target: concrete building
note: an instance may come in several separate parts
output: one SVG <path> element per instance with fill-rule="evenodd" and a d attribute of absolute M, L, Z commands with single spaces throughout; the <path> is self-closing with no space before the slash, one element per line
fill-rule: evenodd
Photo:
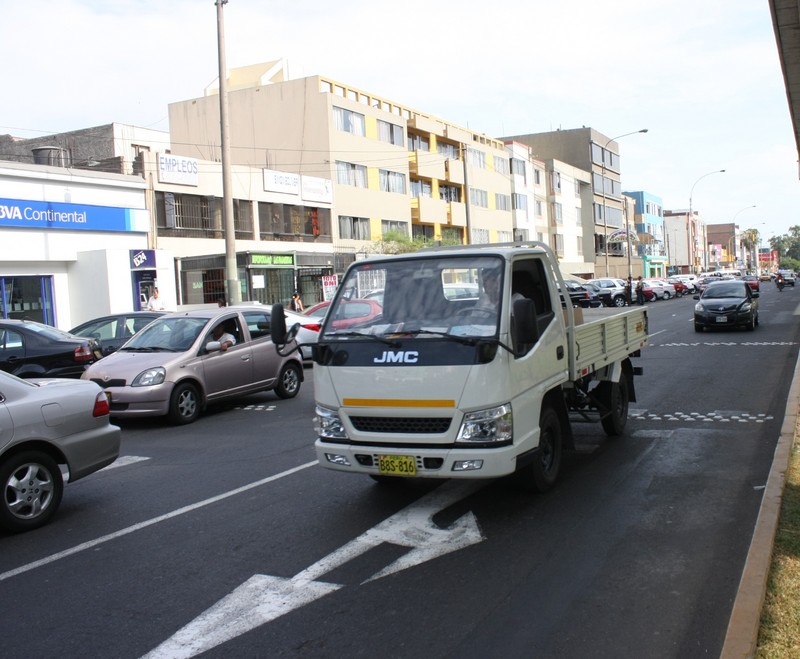
<path fill-rule="evenodd" d="M 87 171 L 54 166 L 0 161 L 0 309 L 4 318 L 28 318 L 66 330 L 84 321 L 103 314 L 139 309 L 157 285 L 166 306 L 174 308 L 176 304 L 172 253 L 150 247 L 151 214 L 146 205 L 147 187 L 143 177 Z"/>
<path fill-rule="evenodd" d="M 714 270 L 726 268 L 743 268 L 742 260 L 743 252 L 741 245 L 737 245 L 737 226 L 733 223 L 707 224 L 707 233 L 709 260 L 709 269 Z"/>
<path fill-rule="evenodd" d="M 692 210 L 691 217 L 688 210 L 664 210 L 663 215 L 667 257 L 670 264 L 670 274 L 681 274 L 698 273 L 708 270 L 706 225 L 697 211 Z"/>
<path fill-rule="evenodd" d="M 621 167 L 618 143 L 592 128 L 582 128 L 504 137 L 504 140 L 514 141 L 530 146 L 533 156 L 540 159 L 556 159 L 591 173 L 592 204 L 591 225 L 583 227 L 585 236 L 593 235 L 593 252 L 596 256 L 595 276 L 627 276 L 627 257 L 621 243 L 608 239 L 614 232 L 624 228 L 625 221 L 620 177 Z"/>
<path fill-rule="evenodd" d="M 273 74 L 268 83 L 257 73 L 268 66 L 250 68 L 251 84 L 246 85 L 245 72 L 237 71 L 238 86 L 228 92 L 232 163 L 330 179 L 333 187 L 332 232 L 337 265 L 355 259 L 357 254 L 371 251 L 388 231 L 435 240 L 478 243 L 501 242 L 513 240 L 510 161 L 503 142 L 441 120 L 393 101 L 319 75 L 289 81 Z M 169 115 L 173 153 L 215 161 L 220 159 L 219 99 L 211 88 L 206 96 L 170 104 Z"/>
<path fill-rule="evenodd" d="M 633 222 L 634 232 L 632 247 L 641 263 L 643 277 L 665 277 L 668 273 L 670 264 L 667 255 L 666 248 L 662 199 L 654 194 L 644 191 L 630 191 L 622 194 L 634 200 Z"/>

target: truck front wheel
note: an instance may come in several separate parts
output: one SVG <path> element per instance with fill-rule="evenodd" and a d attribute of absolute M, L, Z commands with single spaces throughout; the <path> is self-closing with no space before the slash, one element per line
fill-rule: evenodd
<path fill-rule="evenodd" d="M 517 474 L 518 479 L 525 489 L 541 492 L 549 490 L 556 481 L 559 473 L 562 459 L 563 443 L 563 434 L 560 420 L 558 414 L 550 407 L 544 407 L 540 419 L 540 433 L 538 450 L 533 462 L 522 468 Z"/>

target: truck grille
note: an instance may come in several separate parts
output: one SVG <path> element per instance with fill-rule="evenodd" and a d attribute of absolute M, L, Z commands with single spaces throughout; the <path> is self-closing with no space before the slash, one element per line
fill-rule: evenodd
<path fill-rule="evenodd" d="M 411 418 L 407 417 L 382 417 L 354 416 L 349 419 L 358 431 L 364 432 L 410 434 L 443 434 L 450 428 L 451 418 L 435 417 Z"/>

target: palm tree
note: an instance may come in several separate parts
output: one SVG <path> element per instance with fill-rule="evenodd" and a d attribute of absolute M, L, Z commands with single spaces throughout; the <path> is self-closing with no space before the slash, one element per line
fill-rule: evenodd
<path fill-rule="evenodd" d="M 750 255 L 750 261 L 748 265 L 748 269 L 753 269 L 756 262 L 755 254 L 759 241 L 760 235 L 758 230 L 753 228 L 744 230 L 741 234 L 741 243 L 748 251 Z"/>

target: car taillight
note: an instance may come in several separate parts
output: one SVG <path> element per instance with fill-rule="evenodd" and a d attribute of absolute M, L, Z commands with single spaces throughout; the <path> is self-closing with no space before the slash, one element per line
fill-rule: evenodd
<path fill-rule="evenodd" d="M 93 416 L 96 417 L 105 416 L 109 414 L 110 410 L 110 406 L 108 398 L 104 392 L 100 392 L 96 397 L 93 410 Z"/>
<path fill-rule="evenodd" d="M 304 325 L 300 325 L 305 329 L 310 330 L 315 332 L 319 332 L 321 329 L 321 325 L 319 324 L 302 324 Z"/>
<path fill-rule="evenodd" d="M 85 344 L 75 348 L 74 353 L 74 357 L 75 361 L 90 361 L 94 359 L 94 355 L 92 349 L 88 344 Z"/>

